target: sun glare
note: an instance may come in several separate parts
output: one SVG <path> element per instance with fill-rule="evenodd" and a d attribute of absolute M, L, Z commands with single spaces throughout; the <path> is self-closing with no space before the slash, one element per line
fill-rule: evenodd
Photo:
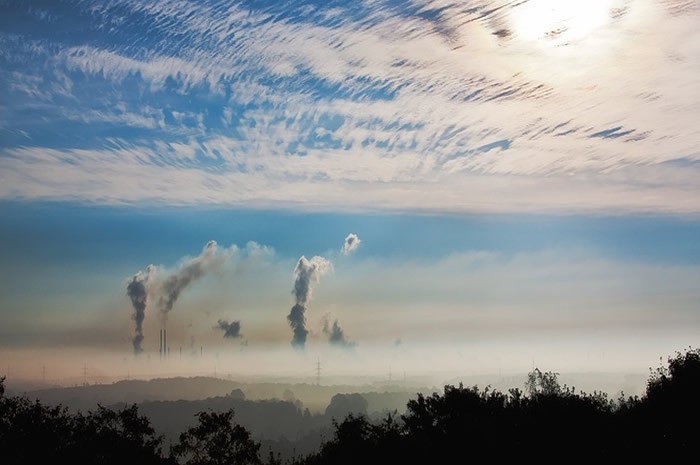
<path fill-rule="evenodd" d="M 604 25 L 609 21 L 612 0 L 530 0 L 517 5 L 511 12 L 511 19 L 513 31 L 517 38 L 527 41 L 537 41 L 543 44 L 562 45 L 583 40 L 593 33 L 596 29 Z"/>

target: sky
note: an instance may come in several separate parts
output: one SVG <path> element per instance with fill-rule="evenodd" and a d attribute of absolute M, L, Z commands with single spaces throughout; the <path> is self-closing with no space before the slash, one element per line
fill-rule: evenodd
<path fill-rule="evenodd" d="M 320 363 L 325 373 L 349 375 L 522 373 L 535 367 L 561 372 L 646 372 L 664 357 L 697 343 L 700 333 L 700 120 L 700 4 L 694 0 L 306 1 L 0 1 L 0 374 L 61 384 L 78 380 L 182 374 L 282 375 L 313 379 Z M 168 357 L 160 354 L 160 330 L 167 329 Z"/>

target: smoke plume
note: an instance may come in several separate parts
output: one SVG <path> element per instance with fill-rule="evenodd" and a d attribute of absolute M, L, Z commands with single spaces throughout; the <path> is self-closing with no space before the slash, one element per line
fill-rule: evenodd
<path fill-rule="evenodd" d="M 242 337 L 242 334 L 240 332 L 241 325 L 239 320 L 234 321 L 230 323 L 226 320 L 219 319 L 217 326 L 214 327 L 214 329 L 219 329 L 224 331 L 223 338 L 233 338 Z"/>
<path fill-rule="evenodd" d="M 274 253 L 272 249 L 250 241 L 242 252 L 234 245 L 228 248 L 220 248 L 216 241 L 210 240 L 205 246 L 199 256 L 187 258 L 173 271 L 149 265 L 145 274 L 140 271 L 130 278 L 127 285 L 127 294 L 130 298 L 134 311 L 133 318 L 136 326 L 135 333 L 132 341 L 135 353 L 142 353 L 143 331 L 146 307 L 155 301 L 164 326 L 166 322 L 168 314 L 173 308 L 182 292 L 195 281 L 212 271 L 220 271 L 226 266 L 232 264 L 235 257 L 244 259 L 238 266 L 261 260 Z M 235 321 L 232 325 L 239 323 Z"/>
<path fill-rule="evenodd" d="M 148 266 L 146 273 L 139 271 L 130 279 L 127 285 L 127 294 L 130 298 L 134 311 L 132 317 L 135 322 L 135 334 L 132 340 L 135 355 L 143 351 L 141 344 L 143 340 L 143 322 L 145 318 L 145 313 L 148 302 L 148 283 L 153 271 L 153 266 Z"/>
<path fill-rule="evenodd" d="M 343 246 L 341 250 L 342 254 L 347 256 L 348 255 L 355 251 L 361 242 L 361 241 L 357 235 L 353 233 L 351 233 L 345 238 Z"/>
<path fill-rule="evenodd" d="M 193 282 L 201 278 L 209 269 L 222 264 L 226 260 L 226 256 L 218 253 L 218 246 L 216 241 L 211 240 L 205 246 L 201 254 L 184 262 L 180 267 L 171 274 L 162 280 L 160 287 L 160 296 L 158 300 L 158 307 L 164 322 L 167 320 L 167 315 L 172 309 L 179 297 L 182 291 L 186 288 Z"/>
<path fill-rule="evenodd" d="M 332 269 L 331 263 L 325 258 L 318 256 L 314 256 L 309 260 L 302 256 L 297 263 L 294 272 L 295 279 L 293 293 L 295 299 L 295 303 L 291 309 L 287 319 L 293 331 L 293 337 L 291 342 L 294 347 L 304 349 L 308 332 L 306 325 L 306 306 L 312 295 L 312 286 L 319 281 L 321 277 Z"/>
<path fill-rule="evenodd" d="M 334 320 L 332 325 L 330 325 L 330 315 L 327 314 L 323 320 L 323 333 L 328 335 L 328 339 L 331 344 L 345 348 L 350 348 L 355 347 L 356 343 L 347 340 L 343 330 L 339 323 L 337 319 Z"/>

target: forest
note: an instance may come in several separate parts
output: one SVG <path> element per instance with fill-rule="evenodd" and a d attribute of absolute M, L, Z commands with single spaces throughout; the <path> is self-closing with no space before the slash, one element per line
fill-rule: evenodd
<path fill-rule="evenodd" d="M 527 375 L 522 387 L 501 392 L 488 386 L 445 385 L 441 393 L 419 394 L 407 402 L 405 413 L 389 412 L 380 420 L 357 414 L 334 419 L 332 432 L 315 452 L 284 459 L 270 449 L 264 450 L 247 429 L 237 422 L 235 409 L 199 411 L 196 415 L 196 423 L 182 432 L 176 442 L 166 445 L 136 404 L 117 409 L 102 406 L 86 411 L 72 411 L 61 405 L 50 405 L 19 395 L 5 395 L 4 377 L 0 381 L 0 458 L 4 464 L 46 463 L 201 465 L 212 464 L 282 464 L 431 463 L 464 462 L 474 460 L 558 462 L 564 460 L 586 461 L 639 460 L 645 462 L 660 460 L 668 461 L 696 455 L 700 428 L 700 349 L 689 347 L 670 356 L 659 367 L 651 369 L 645 391 L 641 396 L 620 396 L 614 400 L 602 391 L 584 392 L 560 383 L 557 373 L 535 369 Z"/>

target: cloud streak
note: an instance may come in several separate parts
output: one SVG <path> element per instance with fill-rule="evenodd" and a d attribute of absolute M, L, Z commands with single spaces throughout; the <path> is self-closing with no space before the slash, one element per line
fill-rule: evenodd
<path fill-rule="evenodd" d="M 549 25 L 536 13 L 537 3 L 481 1 L 466 9 L 459 2 L 414 2 L 397 6 L 391 2 L 355 2 L 333 9 L 272 5 L 265 9 L 214 2 L 140 2 L 127 0 L 104 5 L 74 4 L 38 17 L 25 5 L 8 6 L 6 15 L 27 27 L 12 37 L 0 38 L 7 66 L 0 83 L 9 103 L 0 125 L 8 139 L 0 146 L 0 198 L 59 199 L 98 203 L 230 204 L 267 207 L 284 201 L 285 206 L 315 209 L 396 209 L 456 211 L 548 211 L 552 210 L 699 213 L 697 177 L 700 160 L 696 77 L 700 68 L 700 34 L 696 27 L 700 12 L 683 1 L 648 0 L 599 2 L 574 10 L 557 7 L 549 20 L 563 32 L 543 39 Z M 46 19 L 76 32 L 68 38 L 36 33 L 47 28 Z M 133 45 L 133 29 L 150 31 L 138 45 Z M 94 30 L 111 30 L 109 35 L 93 34 Z M 71 85 L 78 76 L 86 85 Z M 575 186 L 570 202 L 568 185 Z"/>

